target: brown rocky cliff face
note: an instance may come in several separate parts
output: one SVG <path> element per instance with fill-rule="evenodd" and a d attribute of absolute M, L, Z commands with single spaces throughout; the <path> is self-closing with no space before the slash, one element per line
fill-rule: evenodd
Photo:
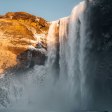
<path fill-rule="evenodd" d="M 0 73 L 1 73 L 10 68 L 16 67 L 19 68 L 19 67 L 23 69 L 29 67 L 32 61 L 33 64 L 42 64 L 44 63 L 40 61 L 40 58 L 43 58 L 43 62 L 45 58 L 44 52 L 46 48 L 46 37 L 48 32 L 49 26 L 49 25 L 46 20 L 42 19 L 44 18 L 34 16 L 30 14 L 23 12 L 10 12 L 1 17 L 0 15 Z M 43 51 L 36 49 L 39 47 L 38 43 L 41 43 L 41 48 L 43 48 Z M 36 58 L 36 62 L 35 60 Z"/>

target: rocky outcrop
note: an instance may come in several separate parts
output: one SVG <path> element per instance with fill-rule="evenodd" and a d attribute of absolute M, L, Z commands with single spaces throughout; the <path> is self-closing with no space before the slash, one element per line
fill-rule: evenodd
<path fill-rule="evenodd" d="M 48 32 L 49 24 L 47 21 L 40 17 L 37 17 L 33 15 L 29 14 L 25 12 L 10 12 L 2 16 L 0 16 L 0 73 L 4 72 L 6 70 L 14 67 L 19 68 L 25 69 L 31 67 L 36 64 L 44 64 L 46 56 L 46 37 Z"/>

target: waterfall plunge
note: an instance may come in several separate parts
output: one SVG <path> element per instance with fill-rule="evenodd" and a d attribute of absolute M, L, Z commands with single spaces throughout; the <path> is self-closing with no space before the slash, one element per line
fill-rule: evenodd
<path fill-rule="evenodd" d="M 51 57 L 54 56 L 53 61 L 56 62 L 57 66 L 59 66 L 59 74 L 55 73 L 54 69 L 53 71 L 52 61 L 50 61 L 46 63 L 50 66 L 52 67 L 50 67 L 52 71 L 51 73 L 51 77 L 55 76 L 54 75 L 58 75 L 56 76 L 60 78 L 57 81 L 58 84 L 57 85 L 60 92 L 59 91 L 60 96 L 61 94 L 63 95 L 64 103 L 65 103 L 64 106 L 66 106 L 68 108 L 74 108 L 76 109 L 81 108 L 83 107 L 82 100 L 83 98 L 81 97 L 85 96 L 82 91 L 86 90 L 85 89 L 84 82 L 85 77 L 83 75 L 83 49 L 84 43 L 81 41 L 83 41 L 84 31 L 84 23 L 83 14 L 85 6 L 85 2 L 83 2 L 74 8 L 70 17 L 61 18 L 59 21 L 53 22 L 52 21 L 48 36 L 48 41 L 50 42 L 50 46 L 48 46 L 48 60 L 53 58 Z M 57 32 L 53 33 L 55 32 L 53 31 L 56 30 L 56 26 L 60 35 L 57 35 Z M 56 35 L 59 36 L 57 40 L 55 39 L 56 37 Z M 60 54 L 56 53 L 57 50 L 59 53 Z M 83 45 L 79 44 L 82 43 Z M 55 59 L 60 58 L 57 60 Z M 56 43 L 58 44 L 53 44 Z M 54 28 L 54 30 L 52 29 Z M 59 58 L 58 56 L 59 54 Z M 85 92 L 84 94 L 86 94 Z M 52 38 L 54 39 L 51 39 Z M 55 43 L 54 41 L 55 40 Z M 53 54 L 50 54 L 51 53 Z"/>
<path fill-rule="evenodd" d="M 25 77 L 20 77 L 20 80 L 18 80 L 18 77 L 12 78 L 11 81 L 13 80 L 13 85 L 9 91 L 13 90 L 15 88 L 19 89 L 15 83 L 15 79 L 21 87 L 23 92 L 21 94 L 23 95 L 18 98 L 17 99 L 17 103 L 15 104 L 16 97 L 13 102 L 13 100 L 10 102 L 14 103 L 14 109 L 16 108 L 18 111 L 18 104 L 23 109 L 27 108 L 28 105 L 29 112 L 31 110 L 36 110 L 43 111 L 48 110 L 70 112 L 68 111 L 79 110 L 83 110 L 86 104 L 87 103 L 88 103 L 85 97 L 86 91 L 85 79 L 84 70 L 84 53 L 83 48 L 85 44 L 82 42 L 84 42 L 83 38 L 84 34 L 84 22 L 83 15 L 85 4 L 85 2 L 82 2 L 73 9 L 71 16 L 59 19 L 59 20 L 51 22 L 51 23 L 48 34 L 47 41 L 47 49 L 48 51 L 47 56 L 48 58 L 46 62 L 45 66 L 42 67 L 36 66 L 33 72 L 26 73 Z M 42 82 L 42 87 L 40 83 L 35 83 L 42 79 L 39 77 L 44 77 Z M 21 102 L 24 102 L 24 106 L 21 106 Z M 12 93 L 11 92 L 11 97 L 13 97 Z M 33 106 L 30 104 L 33 103 Z M 84 95 L 83 91 L 85 91 Z"/>
<path fill-rule="evenodd" d="M 111 104 L 110 98 L 112 97 L 111 94 L 111 87 L 108 85 L 111 84 L 111 83 L 107 76 L 106 78 L 106 73 L 110 74 L 111 70 L 105 65 L 105 61 L 111 67 L 110 61 L 108 60 L 111 60 L 111 55 L 112 54 L 107 51 L 102 51 L 102 53 L 98 52 L 96 55 L 97 49 L 96 43 L 100 43 L 101 42 L 96 42 L 93 38 L 92 33 L 93 31 L 91 27 L 90 29 L 92 18 L 91 16 L 91 20 L 89 19 L 92 12 L 91 8 L 91 4 L 88 10 L 86 2 L 82 2 L 74 8 L 72 12 L 71 16 L 65 18 L 61 18 L 55 26 L 57 27 L 59 23 L 59 40 L 57 40 L 57 41 L 59 48 L 57 46 L 57 51 L 59 50 L 59 60 L 56 60 L 59 66 L 59 74 L 55 73 L 57 74 L 59 78 L 57 81 L 56 90 L 61 92 L 59 92 L 59 93 L 64 102 L 63 104 L 67 109 L 86 110 L 92 110 L 97 109 L 95 110 L 104 109 L 111 109 L 110 102 Z M 52 72 L 51 77 L 53 77 L 55 72 Z M 110 57 L 109 57 L 105 54 L 109 54 Z M 104 57 L 100 58 L 102 54 Z M 58 55 L 55 54 L 56 58 Z M 91 3 L 93 1 L 90 1 L 90 5 Z M 99 68 L 103 68 L 104 69 L 99 69 Z M 94 38 L 98 38 L 100 37 L 96 37 Z M 55 34 L 54 36 L 51 37 L 55 37 Z M 50 31 L 49 34 L 51 33 Z M 103 78 L 105 77 L 106 79 Z"/>
<path fill-rule="evenodd" d="M 1 93 L 4 99 L 0 98 L 1 105 L 9 105 L 5 103 L 11 104 L 7 108 L 6 112 L 18 111 L 20 108 L 20 111 L 24 110 L 29 112 L 34 111 L 40 111 L 69 112 L 77 110 L 78 111 L 85 110 L 85 111 L 89 110 L 93 110 L 112 109 L 110 105 L 108 109 L 108 106 L 110 102 L 106 104 L 102 98 L 105 95 L 106 102 L 108 102 L 107 98 L 111 98 L 111 93 L 110 86 L 104 85 L 111 82 L 107 83 L 108 80 L 101 78 L 96 80 L 96 75 L 99 73 L 98 70 L 100 64 L 104 63 L 109 59 L 98 58 L 98 54 L 94 54 L 96 53 L 90 49 L 93 47 L 95 47 L 91 38 L 91 29 L 86 19 L 89 18 L 89 15 L 86 15 L 85 10 L 86 10 L 85 6 L 86 6 L 85 2 L 81 2 L 80 4 L 75 7 L 69 17 L 62 18 L 56 21 L 51 22 L 47 39 L 47 58 L 45 66 L 35 66 L 35 68 L 19 77 L 11 75 L 5 77 L 0 81 L 1 85 Z M 107 71 L 101 69 L 100 73 Z M 101 54 L 105 56 L 105 52 Z M 97 83 L 100 84 L 101 85 L 97 85 Z M 87 17 L 85 20 L 85 16 Z M 101 80 L 99 79 L 103 79 L 103 81 Z M 7 95 L 8 92 L 8 97 Z M 5 98 L 4 96 L 5 93 Z"/>
<path fill-rule="evenodd" d="M 48 58 L 46 64 L 47 70 L 49 71 L 47 71 L 49 75 L 49 77 L 53 78 L 52 77 L 52 73 L 53 74 L 55 78 L 59 76 L 57 75 L 58 73 L 58 62 L 57 64 L 58 58 L 59 47 L 59 43 L 58 28 L 58 21 L 53 21 L 51 24 L 50 28 L 49 29 L 47 40 L 48 54 Z"/>

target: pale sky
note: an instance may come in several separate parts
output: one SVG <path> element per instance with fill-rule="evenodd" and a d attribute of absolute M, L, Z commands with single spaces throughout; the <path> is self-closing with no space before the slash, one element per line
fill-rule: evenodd
<path fill-rule="evenodd" d="M 43 17 L 44 18 L 49 21 L 56 20 L 56 19 L 70 15 L 71 12 L 74 6 L 80 2 L 82 0 L 0 0 L 0 14 L 6 14 L 4 13 L 8 12 L 23 11 L 28 12 L 37 16 Z"/>

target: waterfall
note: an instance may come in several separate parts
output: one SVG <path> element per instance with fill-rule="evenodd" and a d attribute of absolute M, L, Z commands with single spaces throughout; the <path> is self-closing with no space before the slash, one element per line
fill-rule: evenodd
<path fill-rule="evenodd" d="M 67 45 L 68 37 L 68 29 L 69 17 L 64 17 L 66 18 L 62 18 L 58 21 L 60 22 L 59 27 L 59 38 L 60 48 L 58 49 L 60 49 L 59 53 L 60 57 L 58 58 L 60 58 L 59 62 L 60 70 L 60 77 L 61 79 L 65 79 L 66 81 L 67 75 L 67 67 L 68 69 L 67 65 L 67 61 L 68 57 L 67 58 L 68 50 L 68 43 Z"/>
<path fill-rule="evenodd" d="M 85 89 L 83 85 L 84 81 L 83 82 L 84 78 L 83 79 L 80 77 L 84 77 L 83 74 L 83 55 L 82 57 L 83 50 L 82 45 L 80 45 L 81 40 L 82 42 L 84 31 L 83 32 L 84 27 L 83 12 L 84 12 L 85 4 L 86 3 L 82 2 L 73 9 L 71 16 L 63 18 L 62 18 L 58 21 L 52 22 L 49 30 L 48 37 L 48 60 L 46 64 L 49 66 L 50 74 L 51 74 L 50 77 L 54 77 L 54 79 L 56 78 L 55 75 L 59 75 L 57 82 L 58 83 L 57 86 L 54 87 L 61 92 L 59 92 L 60 96 L 63 95 L 64 104 L 63 105 L 68 108 L 73 108 L 77 109 L 82 107 L 83 105 L 81 100 L 83 99 L 82 97 L 84 96 L 82 92 Z M 59 73 L 54 70 L 55 69 L 59 68 Z M 59 30 L 59 34 L 57 34 L 57 29 Z"/>
<path fill-rule="evenodd" d="M 85 2 L 82 2 L 74 8 L 70 17 L 69 27 L 68 44 L 70 53 L 69 54 L 68 71 L 69 80 L 69 84 L 70 92 L 71 92 L 70 96 L 72 96 L 71 100 L 72 102 L 77 101 L 76 106 L 81 106 L 82 104 L 81 98 L 82 96 L 82 77 L 84 76 L 81 76 L 82 74 L 81 70 L 83 69 L 83 66 L 81 66 L 83 62 L 82 61 L 81 53 L 82 51 L 81 52 L 82 49 L 80 45 L 81 45 L 81 39 L 83 38 L 81 34 L 82 32 L 81 33 L 81 28 L 83 24 L 83 18 L 82 20 L 83 16 L 82 18 L 84 12 Z"/>
<path fill-rule="evenodd" d="M 57 50 L 56 47 L 57 42 L 57 38 L 58 36 L 56 34 L 56 30 L 58 23 L 59 22 L 55 21 L 51 23 L 51 25 L 49 29 L 47 41 L 48 51 L 48 58 L 47 63 L 48 65 L 51 64 L 51 66 L 55 63 Z"/>
<path fill-rule="evenodd" d="M 111 97 L 112 99 L 111 92 L 112 94 L 111 85 L 111 75 L 110 78 L 108 74 L 112 75 L 111 74 L 111 70 L 112 66 L 111 61 L 111 50 L 101 46 L 102 39 L 99 39 L 99 32 L 96 31 L 96 27 L 94 27 L 94 21 L 96 22 L 96 18 L 94 19 L 94 9 L 92 13 L 92 5 L 88 8 L 87 0 L 86 2 L 82 2 L 77 5 L 72 11 L 71 15 L 67 17 L 61 18 L 58 20 L 50 22 L 50 26 L 47 37 L 47 59 L 44 66 L 36 66 L 31 70 L 17 77 L 16 74 L 6 75 L 0 82 L 1 86 L 0 87 L 0 91 L 4 99 L 0 96 L 0 103 L 3 107 L 9 104 L 8 108 L 12 110 L 13 109 L 18 109 L 18 106 L 21 106 L 22 109 L 26 109 L 29 112 L 37 110 L 39 111 L 70 112 L 86 110 L 85 111 L 93 110 L 112 109 L 111 104 L 112 104 Z M 21 102 L 24 102 L 23 108 Z M 91 21 L 93 19 L 93 24 Z M 109 43 L 108 47 L 111 44 Z M 90 0 L 90 4 L 92 1 Z M 107 76 L 104 75 L 107 74 Z M 14 106 L 14 108 L 11 107 Z"/>
<path fill-rule="evenodd" d="M 85 31 L 84 18 L 85 2 L 82 2 L 74 8 L 70 16 L 68 17 L 60 18 L 60 19 L 56 21 L 50 22 L 50 26 L 47 38 L 47 58 L 46 62 L 44 66 L 35 66 L 33 73 L 32 70 L 27 73 L 25 73 L 25 78 L 22 76 L 20 76 L 20 80 L 18 80 L 18 77 L 14 79 L 14 78 L 10 80 L 14 83 L 10 85 L 13 85 L 9 91 L 13 91 L 14 88 L 18 89 L 16 91 L 21 91 L 22 96 L 17 94 L 17 98 L 11 99 L 12 104 L 17 101 L 18 102 L 15 106 L 20 105 L 21 107 L 21 102 L 24 102 L 25 106 L 24 104 L 23 110 L 28 104 L 30 109 L 34 108 L 38 110 L 42 110 L 49 109 L 57 111 L 64 111 L 66 112 L 76 110 L 81 110 L 85 109 L 86 104 L 88 104 L 86 97 L 88 94 L 86 90 L 86 86 L 85 81 L 86 78 L 84 72 L 85 72 L 84 63 L 85 56 L 84 51 L 84 47 L 86 43 L 84 41 Z M 15 93 L 11 93 L 11 94 L 10 98 L 12 98 Z M 29 102 L 33 102 L 33 107 L 31 106 Z M 15 84 L 15 79 L 18 83 L 19 84 Z M 17 85 L 21 85 L 21 87 L 17 87 Z M 41 82 L 41 83 L 35 83 L 37 82 Z M 42 83 L 41 80 L 41 76 L 42 78 Z"/>

